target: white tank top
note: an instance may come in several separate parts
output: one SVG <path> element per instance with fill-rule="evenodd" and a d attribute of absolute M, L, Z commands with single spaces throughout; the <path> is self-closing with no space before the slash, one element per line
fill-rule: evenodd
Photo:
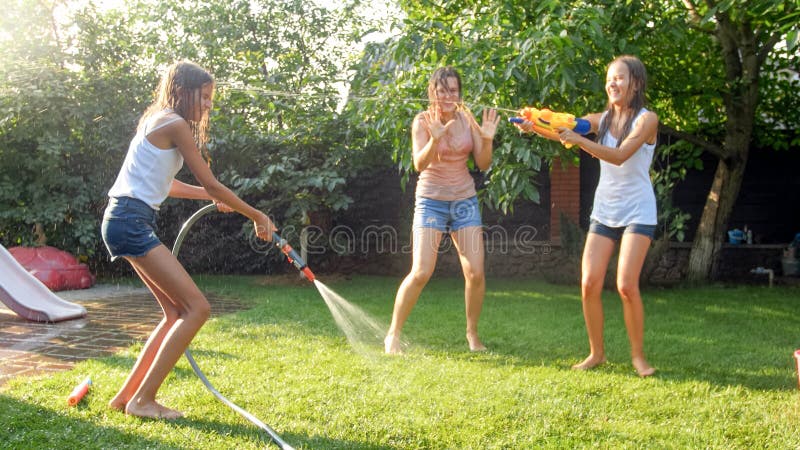
<path fill-rule="evenodd" d="M 174 116 L 152 129 L 148 127 L 157 119 L 165 116 L 155 113 L 137 133 L 131 142 L 125 159 L 115 182 L 108 193 L 108 197 L 132 197 L 143 201 L 155 210 L 159 209 L 161 203 L 167 198 L 173 179 L 181 168 L 184 160 L 177 148 L 161 149 L 150 143 L 146 136 L 156 130 L 183 118 L 173 113 L 167 113 Z"/>
<path fill-rule="evenodd" d="M 649 173 L 654 153 L 655 144 L 644 143 L 629 159 L 619 166 L 600 160 L 600 177 L 595 194 L 591 218 L 609 227 L 622 227 L 635 223 L 645 225 L 657 225 L 657 212 L 655 196 Z M 617 139 L 607 131 L 601 144 L 616 149 Z M 643 108 L 637 115 L 633 122 L 634 125 L 647 110 Z"/>

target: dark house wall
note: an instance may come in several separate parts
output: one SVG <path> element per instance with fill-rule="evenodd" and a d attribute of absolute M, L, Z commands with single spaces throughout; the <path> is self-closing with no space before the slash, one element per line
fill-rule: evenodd
<path fill-rule="evenodd" d="M 751 152 L 740 192 L 729 223 L 729 228 L 742 228 L 746 225 L 753 230 L 754 243 L 775 244 L 790 242 L 796 233 L 800 233 L 800 151 L 777 151 L 756 149 Z M 687 240 L 693 239 L 716 168 L 716 159 L 705 155 L 703 159 L 704 167 L 702 171 L 693 171 L 687 174 L 686 179 L 676 187 L 673 198 L 676 205 L 691 215 Z"/>
<path fill-rule="evenodd" d="M 742 229 L 746 225 L 754 231 L 754 243 L 773 244 L 789 243 L 800 230 L 800 151 L 753 150 L 750 155 L 739 197 L 732 213 L 729 227 Z M 685 241 L 693 240 L 713 178 L 717 162 L 711 155 L 703 155 L 703 170 L 690 171 L 685 180 L 678 184 L 673 193 L 673 202 L 677 207 L 691 215 Z M 588 217 L 591 211 L 594 193 L 599 177 L 599 161 L 583 152 L 581 158 L 581 228 L 588 229 Z"/>
<path fill-rule="evenodd" d="M 332 245 L 322 245 L 325 251 L 308 255 L 310 267 L 319 272 L 355 272 L 401 276 L 411 267 L 410 237 L 416 175 L 412 175 L 404 191 L 401 187 L 401 177 L 395 167 L 382 167 L 348 182 L 347 191 L 355 201 L 347 211 L 312 213 L 312 225 L 321 229 L 323 244 L 336 232 L 347 231 L 352 233 L 353 247 L 339 253 Z M 487 273 L 493 275 L 558 276 L 576 283 L 579 266 L 569 246 L 550 239 L 550 217 L 551 195 L 548 168 L 543 168 L 536 181 L 540 188 L 541 203 L 518 202 L 512 215 L 483 208 L 483 221 L 491 235 L 487 244 Z M 796 176 L 800 162 L 800 152 L 754 151 L 747 169 L 741 195 L 733 213 L 731 227 L 742 227 L 746 224 L 754 230 L 755 241 L 766 244 L 787 244 L 800 229 L 800 177 Z M 200 221 L 185 243 L 180 257 L 192 273 L 267 273 L 293 270 L 275 250 L 255 249 L 247 238 L 250 227 L 240 216 L 219 214 Z M 691 172 L 674 192 L 674 203 L 692 215 L 688 232 L 688 241 L 693 237 L 712 178 L 716 161 L 705 159 L 704 170 Z M 579 226 L 585 231 L 599 174 L 599 162 L 582 152 L 580 170 L 581 189 Z M 171 246 L 178 228 L 202 203 L 182 201 L 163 209 L 159 219 L 163 242 Z M 760 257 L 736 266 L 747 272 L 753 267 L 762 266 L 779 270 L 782 246 L 772 246 L 766 256 L 741 248 L 738 253 L 722 256 L 741 263 L 744 254 Z M 666 264 L 657 276 L 666 281 L 680 280 L 688 248 L 686 244 L 677 244 L 676 250 L 670 254 L 672 265 Z M 460 276 L 460 268 L 451 243 L 441 255 L 436 273 Z M 92 270 L 111 273 L 130 270 L 126 264 L 104 263 Z M 476 184 L 480 187 L 484 181 L 483 175 L 475 173 Z M 299 239 L 294 235 L 291 242 L 296 249 L 300 248 Z M 394 236 L 388 239 L 384 234 L 393 229 Z M 499 230 L 508 232 L 505 236 L 494 232 Z M 394 248 L 387 246 L 387 242 L 398 245 Z M 521 228 L 533 232 L 518 233 Z"/>

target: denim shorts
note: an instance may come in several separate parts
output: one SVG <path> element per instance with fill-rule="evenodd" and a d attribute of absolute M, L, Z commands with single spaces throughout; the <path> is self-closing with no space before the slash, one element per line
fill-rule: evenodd
<path fill-rule="evenodd" d="M 589 233 L 594 233 L 611 239 L 615 241 L 619 241 L 623 234 L 632 233 L 643 235 L 648 237 L 653 241 L 657 225 L 647 225 L 634 223 L 621 227 L 610 227 L 599 222 L 593 219 L 590 219 Z"/>
<path fill-rule="evenodd" d="M 120 257 L 138 257 L 146 255 L 149 251 L 162 244 L 156 234 L 157 229 L 156 222 L 156 211 L 142 201 L 134 198 L 126 197 L 111 197 L 105 211 L 101 227 L 101 231 L 104 242 L 113 261 Z"/>
<path fill-rule="evenodd" d="M 453 201 L 447 201 L 430 199 L 425 197 L 416 197 L 413 227 L 433 228 L 445 233 L 457 231 L 462 228 L 473 226 L 482 227 L 482 222 L 478 203 L 476 195 L 466 199 Z"/>

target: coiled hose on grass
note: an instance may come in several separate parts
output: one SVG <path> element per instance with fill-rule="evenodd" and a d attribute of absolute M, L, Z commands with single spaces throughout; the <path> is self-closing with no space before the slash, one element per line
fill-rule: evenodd
<path fill-rule="evenodd" d="M 211 393 L 219 400 L 238 413 L 249 421 L 263 430 L 270 436 L 271 440 L 283 450 L 294 450 L 292 446 L 282 440 L 280 436 L 274 430 L 247 411 L 232 402 L 222 395 L 210 382 L 199 367 L 192 356 L 191 352 L 187 349 L 185 355 L 195 373 Z M 182 226 L 177 236 L 171 253 L 177 258 L 180 249 L 182 245 L 183 240 L 193 225 L 202 217 L 218 209 L 214 204 L 210 204 L 201 208 L 190 217 Z"/>

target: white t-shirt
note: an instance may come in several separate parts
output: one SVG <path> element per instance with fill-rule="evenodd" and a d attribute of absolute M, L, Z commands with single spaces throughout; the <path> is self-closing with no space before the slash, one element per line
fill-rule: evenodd
<path fill-rule="evenodd" d="M 122 166 L 115 182 L 108 194 L 109 197 L 132 197 L 143 201 L 155 210 L 159 209 L 161 203 L 167 198 L 173 179 L 181 168 L 184 160 L 177 148 L 161 149 L 150 143 L 146 136 L 156 130 L 183 118 L 173 113 L 167 113 L 173 116 L 155 128 L 149 128 L 152 122 L 164 115 L 154 114 L 145 125 L 140 129 L 132 140 Z"/>
<path fill-rule="evenodd" d="M 624 227 L 633 223 L 645 225 L 657 225 L 657 219 L 656 200 L 649 172 L 654 153 L 655 144 L 644 143 L 629 159 L 619 166 L 600 160 L 600 177 L 595 194 L 591 218 L 609 227 Z M 607 131 L 601 144 L 616 149 L 617 139 Z M 637 115 L 633 122 L 634 126 L 647 110 L 643 108 Z"/>

